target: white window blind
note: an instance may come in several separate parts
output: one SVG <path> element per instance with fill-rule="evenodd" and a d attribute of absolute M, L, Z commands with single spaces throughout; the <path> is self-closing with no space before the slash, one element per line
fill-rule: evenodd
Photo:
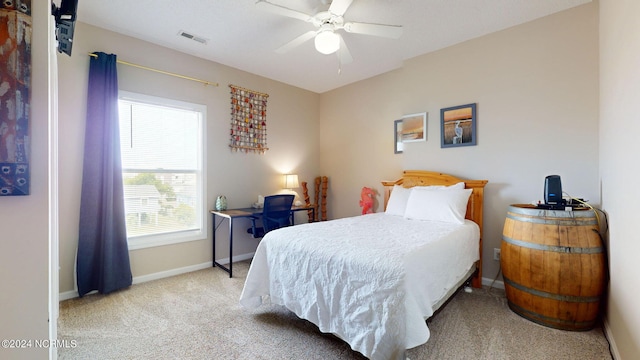
<path fill-rule="evenodd" d="M 130 248 L 138 248 L 206 238 L 204 215 L 204 188 L 203 149 L 204 119 L 206 112 L 205 106 L 131 93 L 121 92 L 119 103 L 120 132 L 125 211 L 127 223 L 127 234 Z"/>

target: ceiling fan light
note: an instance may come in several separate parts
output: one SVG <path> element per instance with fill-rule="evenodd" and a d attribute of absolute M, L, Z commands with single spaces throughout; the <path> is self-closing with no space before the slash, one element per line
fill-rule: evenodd
<path fill-rule="evenodd" d="M 317 51 L 323 54 L 331 54 L 335 52 L 339 49 L 340 45 L 340 40 L 339 35 L 331 30 L 325 30 L 317 34 L 315 38 L 315 47 Z"/>

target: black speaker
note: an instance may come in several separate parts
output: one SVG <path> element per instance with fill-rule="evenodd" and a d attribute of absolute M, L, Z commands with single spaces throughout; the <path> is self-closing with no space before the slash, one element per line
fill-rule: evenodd
<path fill-rule="evenodd" d="M 76 13 L 78 2 L 78 0 L 61 0 L 61 4 L 59 8 L 52 0 L 51 7 L 51 13 L 55 19 L 56 28 L 55 33 L 58 44 L 58 51 L 71 56 L 73 41 L 76 18 Z"/>
<path fill-rule="evenodd" d="M 558 205 L 562 203 L 562 190 L 561 179 L 559 175 L 550 175 L 545 178 L 544 195 L 544 199 L 546 204 L 553 204 Z"/>

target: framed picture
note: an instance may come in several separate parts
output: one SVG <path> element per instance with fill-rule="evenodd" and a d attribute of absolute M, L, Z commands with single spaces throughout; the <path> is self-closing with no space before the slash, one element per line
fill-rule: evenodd
<path fill-rule="evenodd" d="M 403 153 L 402 131 L 402 119 L 398 120 L 394 120 L 394 152 L 395 154 L 399 154 Z"/>
<path fill-rule="evenodd" d="M 406 115 L 402 117 L 402 142 L 407 142 L 426 141 L 426 136 L 427 126 L 426 128 L 427 113 L 426 112 L 422 113 L 418 113 L 414 114 Z"/>
<path fill-rule="evenodd" d="M 3 44 L 2 57 L 9 63 L 0 67 L 0 103 L 2 107 L 0 118 L 0 196 L 21 196 L 30 194 L 30 177 L 31 173 L 29 160 L 30 144 L 32 140 L 29 135 L 29 130 L 31 118 L 30 103 L 32 64 L 31 65 L 32 52 L 31 48 L 32 40 L 32 18 L 30 14 L 25 14 L 12 6 L 5 5 L 0 7 L 0 44 Z M 16 2 L 6 1 L 2 4 L 13 4 Z"/>
<path fill-rule="evenodd" d="M 441 109 L 441 148 L 476 145 L 476 103 L 446 108 Z"/>

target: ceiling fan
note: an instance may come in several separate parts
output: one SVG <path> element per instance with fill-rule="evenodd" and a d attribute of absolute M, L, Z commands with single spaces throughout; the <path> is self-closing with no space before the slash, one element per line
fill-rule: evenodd
<path fill-rule="evenodd" d="M 325 54 L 337 53 L 341 65 L 349 63 L 353 60 L 343 38 L 337 30 L 343 30 L 349 33 L 362 34 L 395 39 L 399 38 L 403 31 L 402 26 L 356 22 L 345 22 L 344 14 L 354 0 L 333 0 L 327 10 L 311 15 L 263 0 L 258 0 L 255 5 L 273 13 L 304 21 L 312 24 L 318 29 L 309 31 L 295 38 L 277 49 L 276 53 L 285 53 L 307 41 L 314 38 L 315 47 L 318 52 Z"/>

